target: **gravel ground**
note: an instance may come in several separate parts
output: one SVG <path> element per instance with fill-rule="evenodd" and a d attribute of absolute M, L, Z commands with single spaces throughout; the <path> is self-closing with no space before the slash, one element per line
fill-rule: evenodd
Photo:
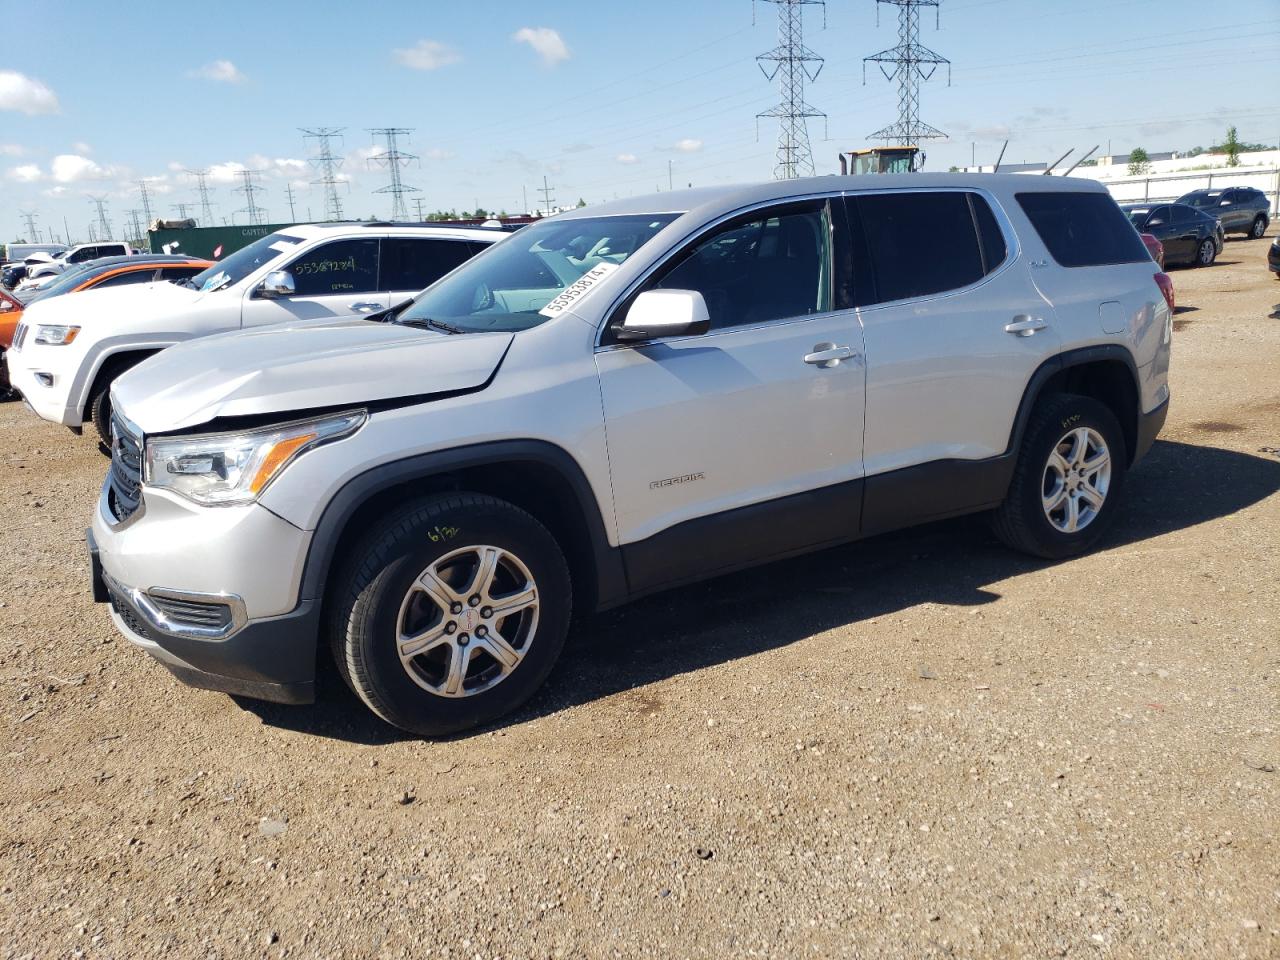
<path fill-rule="evenodd" d="M 89 440 L 36 420 L 17 404 L 0 406 L 0 511 L 0 718 L 5 734 L 0 840 L 0 941 L 4 957 L 930 957 L 1280 957 L 1280 550 L 1280 286 L 1264 268 L 1266 242 L 1231 241 L 1215 268 L 1173 272 L 1179 300 L 1170 422 L 1150 458 L 1130 480 L 1125 515 L 1099 553 L 1053 566 L 1007 553 L 975 518 L 922 528 L 661 595 L 583 625 L 543 694 L 506 724 L 445 742 L 402 739 L 331 682 L 315 707 L 283 708 L 187 689 L 113 633 L 106 610 L 89 601 L 83 533 L 106 463 Z"/>

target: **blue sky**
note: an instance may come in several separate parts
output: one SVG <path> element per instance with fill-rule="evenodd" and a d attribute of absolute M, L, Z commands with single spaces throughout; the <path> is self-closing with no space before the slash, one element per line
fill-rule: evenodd
<path fill-rule="evenodd" d="M 386 172 L 369 166 L 370 126 L 414 127 L 407 149 L 421 157 L 402 173 L 428 209 L 484 207 L 514 211 L 537 204 L 545 175 L 559 204 L 652 192 L 682 185 L 765 179 L 772 175 L 777 134 L 773 121 L 754 119 L 778 97 L 753 60 L 776 43 L 775 7 L 744 0 L 650 0 L 644 4 L 495 0 L 424 0 L 221 2 L 45 3 L 0 1 L 7 40 L 0 61 L 0 237 L 25 235 L 19 210 L 37 210 L 39 227 L 87 240 L 91 195 L 108 197 L 107 213 L 118 234 L 127 210 L 141 206 L 132 180 L 150 180 L 154 212 L 176 217 L 175 203 L 196 203 L 194 184 L 181 168 L 213 168 L 215 216 L 245 222 L 233 174 L 245 166 L 264 170 L 260 200 L 273 222 L 289 219 L 286 186 L 294 184 L 297 219 L 322 216 L 323 206 L 299 126 L 345 126 L 346 213 L 387 216 Z M 953 61 L 951 87 L 943 76 L 923 86 L 921 117 L 953 137 L 928 149 L 930 169 L 993 158 L 1007 135 L 1011 162 L 1053 159 L 1070 147 L 1176 149 L 1214 142 L 1232 121 L 1246 140 L 1276 143 L 1280 136 L 1275 67 L 1280 61 L 1280 3 L 1275 0 L 942 0 L 940 29 L 927 17 L 920 40 Z M 896 89 L 871 69 L 863 86 L 861 58 L 896 43 L 894 9 L 866 0 L 834 0 L 806 9 L 806 41 L 827 63 L 807 98 L 830 118 L 809 122 L 817 171 L 834 173 L 836 153 L 868 144 L 867 134 L 895 119 Z"/>

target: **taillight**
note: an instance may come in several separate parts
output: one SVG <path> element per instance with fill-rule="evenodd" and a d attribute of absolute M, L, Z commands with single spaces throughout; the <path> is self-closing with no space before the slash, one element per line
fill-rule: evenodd
<path fill-rule="evenodd" d="M 1155 281 L 1165 299 L 1171 313 L 1175 311 L 1175 296 L 1173 284 L 1171 278 L 1163 272 L 1157 272 L 1154 276 Z"/>

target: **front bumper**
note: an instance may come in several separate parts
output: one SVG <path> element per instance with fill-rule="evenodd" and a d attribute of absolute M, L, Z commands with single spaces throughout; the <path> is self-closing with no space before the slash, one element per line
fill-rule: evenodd
<path fill-rule="evenodd" d="M 311 536 L 258 505 L 235 508 L 199 508 L 147 489 L 141 509 L 122 523 L 112 519 L 105 489 L 86 539 L 90 549 L 94 600 L 110 603 L 114 625 L 124 637 L 156 658 L 184 683 L 201 688 L 285 703 L 313 702 L 320 602 L 299 599 L 300 570 Z"/>
<path fill-rule="evenodd" d="M 83 426 L 79 410 L 67 406 L 67 389 L 60 376 L 55 373 L 52 385 L 41 382 L 36 375 L 39 371 L 24 364 L 24 351 L 11 350 L 5 352 L 5 360 L 10 386 L 21 394 L 27 405 L 42 419 L 74 428 Z"/>
<path fill-rule="evenodd" d="M 1136 448 L 1132 463 L 1135 467 L 1139 461 L 1145 457 L 1153 445 L 1166 420 L 1170 401 L 1166 398 L 1164 402 L 1150 412 L 1139 415 Z"/>

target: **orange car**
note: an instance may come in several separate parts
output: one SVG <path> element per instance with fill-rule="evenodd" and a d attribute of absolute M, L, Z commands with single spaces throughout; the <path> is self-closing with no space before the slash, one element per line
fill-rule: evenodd
<path fill-rule="evenodd" d="M 10 346 L 17 326 L 27 305 L 46 298 L 90 289 L 163 280 L 178 281 L 192 277 L 213 265 L 212 261 L 183 256 L 143 254 L 139 255 L 102 258 L 73 267 L 61 274 L 44 288 L 19 294 L 0 288 L 0 399 L 9 389 L 7 366 L 3 354 Z"/>

